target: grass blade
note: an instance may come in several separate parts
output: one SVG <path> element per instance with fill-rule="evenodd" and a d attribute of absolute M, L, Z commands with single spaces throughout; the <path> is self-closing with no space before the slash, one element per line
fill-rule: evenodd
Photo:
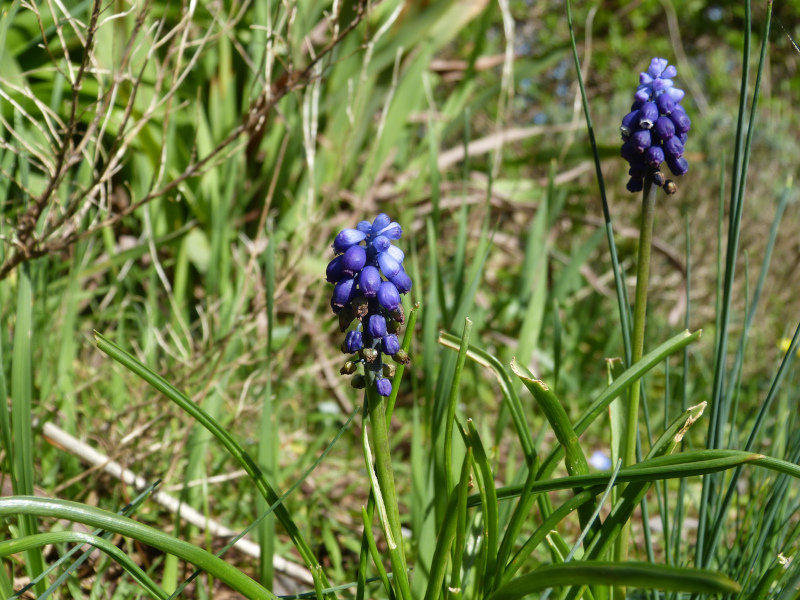
<path fill-rule="evenodd" d="M 265 286 L 267 329 L 267 338 L 264 352 L 265 382 L 259 431 L 258 461 L 268 477 L 275 480 L 278 474 L 277 453 L 277 446 L 279 438 L 278 421 L 272 397 L 272 343 L 274 323 L 275 257 L 275 236 L 271 234 L 265 253 Z M 267 589 L 272 589 L 274 576 L 273 559 L 275 544 L 275 517 L 271 515 L 260 523 L 258 536 L 260 549 L 259 575 L 260 581 Z M 266 510 L 268 504 L 262 497 L 257 500 L 257 509 L 260 514 Z"/>
<path fill-rule="evenodd" d="M 483 570 L 478 579 L 486 581 L 485 592 L 489 584 L 488 575 L 495 572 L 497 565 L 498 532 L 499 528 L 498 509 L 496 489 L 494 482 L 494 477 L 489 460 L 474 424 L 470 418 L 467 422 L 466 442 L 473 452 L 473 459 L 477 467 L 477 479 L 483 501 L 484 527 L 484 540 L 483 545 L 486 555 Z"/>
<path fill-rule="evenodd" d="M 6 556 L 23 551 L 27 552 L 33 549 L 38 549 L 51 544 L 73 543 L 83 545 L 88 544 L 102 551 L 108 555 L 154 598 L 158 600 L 168 600 L 169 595 L 162 589 L 122 550 L 112 543 L 102 537 L 78 532 L 61 531 L 29 536 L 22 538 L 0 542 L 0 557 Z"/>
<path fill-rule="evenodd" d="M 467 508 L 466 504 L 471 484 L 470 474 L 472 465 L 473 449 L 468 447 L 466 455 L 463 461 L 460 481 L 458 489 L 458 497 L 456 509 L 456 531 L 452 554 L 452 564 L 450 585 L 448 591 L 448 599 L 459 600 L 463 597 L 461 574 L 467 526 Z"/>
<path fill-rule="evenodd" d="M 467 490 L 469 483 L 469 469 L 472 453 L 468 451 L 462 465 L 462 476 L 461 480 L 450 496 L 445 513 L 445 517 L 440 528 L 426 589 L 424 600 L 436 600 L 439 596 L 445 576 L 451 546 L 456 535 L 457 517 L 457 510 L 459 499 L 462 493 L 462 488 Z"/>
<path fill-rule="evenodd" d="M 362 506 L 362 519 L 364 527 L 364 536 L 367 542 L 368 548 L 374 564 L 388 597 L 392 598 L 393 594 L 390 582 L 382 563 L 381 557 L 376 544 L 372 530 L 372 515 L 368 514 L 367 508 Z"/>
<path fill-rule="evenodd" d="M 89 558 L 92 553 L 92 550 L 87 550 L 82 555 L 60 574 L 48 588 L 44 594 L 39 596 L 38 600 L 44 600 L 52 594 L 79 566 Z M 117 513 L 123 516 L 129 516 L 135 512 L 150 496 L 155 488 L 160 484 L 159 480 L 140 493 L 133 501 Z M 42 580 L 81 549 L 81 546 L 76 546 L 49 566 L 40 576 Z M 109 533 L 99 529 L 92 531 L 92 535 L 97 536 L 107 539 L 111 537 Z M 21 595 L 30 587 L 36 583 L 35 580 L 8 599 L 13 600 Z"/>
<path fill-rule="evenodd" d="M 33 300 L 31 281 L 30 265 L 24 264 L 19 271 L 16 317 L 13 344 L 11 380 L 11 416 L 14 470 L 16 486 L 14 490 L 15 495 L 33 495 L 35 478 L 32 415 L 32 387 L 31 342 L 33 337 L 32 324 Z M 44 572 L 44 560 L 39 547 L 32 547 L 25 551 L 25 566 L 31 581 Z M 37 523 L 33 517 L 19 515 L 19 524 L 21 535 L 27 537 L 37 533 Z M 37 596 L 45 592 L 46 584 L 41 580 L 35 587 Z"/>
<path fill-rule="evenodd" d="M 567 17 L 573 56 L 590 143 L 592 150 L 605 223 L 614 276 L 621 330 L 624 348 L 626 367 L 631 365 L 631 345 L 630 326 L 627 313 L 627 297 L 617 255 L 612 223 L 609 210 L 600 158 L 584 85 L 576 44 L 571 11 L 571 2 L 567 0 L 566 7 Z"/>
<path fill-rule="evenodd" d="M 526 461 L 530 466 L 535 460 L 536 453 L 533 446 L 532 435 L 525 416 L 525 411 L 508 373 L 500 361 L 489 353 L 475 346 L 470 345 L 467 354 L 472 361 L 491 370 L 496 377 L 505 401 L 511 412 L 521 446 L 526 457 Z M 438 341 L 441 345 L 452 350 L 459 351 L 460 345 L 460 338 L 447 333 L 442 333 Z"/>
<path fill-rule="evenodd" d="M 455 419 L 456 405 L 458 400 L 461 377 L 466 359 L 472 325 L 472 322 L 468 317 L 465 322 L 458 356 L 455 371 L 451 385 L 450 395 L 448 405 L 447 419 L 445 425 L 444 448 L 444 467 L 446 479 L 446 488 L 449 496 L 452 492 L 453 488 L 452 473 L 452 463 L 453 427 Z"/>
<path fill-rule="evenodd" d="M 800 467 L 791 463 L 759 454 L 729 450 L 703 450 L 683 453 L 646 460 L 621 470 L 616 479 L 616 483 L 649 482 L 661 479 L 670 479 L 701 475 L 732 469 L 743 464 L 750 463 L 800 478 Z M 562 477 L 536 481 L 531 487 L 530 492 L 535 493 L 607 485 L 611 474 L 596 474 Z M 523 486 L 508 486 L 497 489 L 498 501 L 519 497 L 523 491 Z M 472 495 L 468 502 L 469 507 L 480 505 L 480 495 Z"/>

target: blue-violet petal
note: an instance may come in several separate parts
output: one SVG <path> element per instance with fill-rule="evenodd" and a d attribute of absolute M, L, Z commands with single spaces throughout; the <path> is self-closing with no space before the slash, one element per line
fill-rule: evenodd
<path fill-rule="evenodd" d="M 381 339 L 387 332 L 387 327 L 385 318 L 382 315 L 374 314 L 370 315 L 367 327 L 367 333 L 375 339 Z"/>
<path fill-rule="evenodd" d="M 351 277 L 356 275 L 365 266 L 367 257 L 366 251 L 364 247 L 359 245 L 351 246 L 342 256 L 342 270 Z"/>
<path fill-rule="evenodd" d="M 402 270 L 394 276 L 389 279 L 396 287 L 398 291 L 402 294 L 404 294 L 411 290 L 412 286 L 412 281 L 408 274 L 403 270 Z"/>
<path fill-rule="evenodd" d="M 379 396 L 385 397 L 389 397 L 392 392 L 392 384 L 387 378 L 383 378 L 376 381 L 376 389 Z"/>
<path fill-rule="evenodd" d="M 376 296 L 382 282 L 378 269 L 373 266 L 365 266 L 362 270 L 359 276 L 358 283 L 359 288 L 365 297 L 374 297 Z"/>
<path fill-rule="evenodd" d="M 381 284 L 377 294 L 378 303 L 385 309 L 390 312 L 396 310 L 401 303 L 400 295 L 396 286 L 391 281 L 384 281 Z"/>
<path fill-rule="evenodd" d="M 363 232 L 356 229 L 344 229 L 335 238 L 333 246 L 334 251 L 339 254 L 343 253 L 352 246 L 358 244 L 366 238 L 366 234 Z"/>
<path fill-rule="evenodd" d="M 394 277 L 400 270 L 400 265 L 392 256 L 385 252 L 378 255 L 378 262 L 381 272 L 388 278 Z"/>

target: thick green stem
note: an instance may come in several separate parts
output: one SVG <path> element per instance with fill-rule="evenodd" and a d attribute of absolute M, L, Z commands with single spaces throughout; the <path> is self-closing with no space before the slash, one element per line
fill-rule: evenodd
<path fill-rule="evenodd" d="M 400 534 L 400 523 L 396 492 L 391 461 L 388 433 L 385 418 L 385 404 L 382 398 L 368 385 L 369 410 L 373 447 L 375 458 L 375 471 L 386 508 L 386 512 L 392 535 L 397 546 L 402 548 L 402 538 Z"/>
<path fill-rule="evenodd" d="M 652 174 L 648 171 L 644 183 L 639 245 L 638 264 L 633 321 L 632 365 L 637 363 L 643 356 L 647 301 L 654 217 L 658 186 L 653 181 Z M 633 465 L 636 461 L 636 443 L 638 431 L 638 419 L 640 395 L 640 384 L 636 383 L 629 389 L 623 457 L 623 466 Z M 630 523 L 627 523 L 619 536 L 615 552 L 617 560 L 627 560 Z"/>
<path fill-rule="evenodd" d="M 390 559 L 395 583 L 398 587 L 397 596 L 406 600 L 410 600 L 410 590 L 407 576 L 397 496 L 392 468 L 386 416 L 386 405 L 383 397 L 377 394 L 374 385 L 379 366 L 369 365 L 366 369 L 367 381 L 366 392 L 375 460 L 375 473 L 380 491 L 380 498 L 375 499 L 384 503 L 386 519 L 389 531 L 385 532 L 390 546 Z"/>

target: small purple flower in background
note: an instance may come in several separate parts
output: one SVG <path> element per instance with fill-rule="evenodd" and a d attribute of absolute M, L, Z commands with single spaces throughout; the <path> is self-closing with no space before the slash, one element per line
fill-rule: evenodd
<path fill-rule="evenodd" d="M 688 170 L 688 161 L 682 156 L 691 122 L 680 103 L 685 95 L 684 91 L 674 87 L 672 79 L 677 76 L 677 69 L 662 58 L 653 58 L 647 71 L 640 74 L 640 83 L 635 94 L 631 112 L 624 117 L 620 128 L 623 141 L 621 156 L 630 163 L 628 190 L 632 192 L 641 192 L 648 165 L 652 173 L 660 171 L 661 164 L 665 162 L 674 176 L 684 175 Z"/>
<path fill-rule="evenodd" d="M 611 469 L 612 465 L 611 459 L 602 451 L 596 450 L 589 459 L 588 462 L 591 466 L 598 470 L 603 471 L 607 471 Z"/>
<path fill-rule="evenodd" d="M 393 386 L 388 377 L 394 370 L 383 365 L 382 357 L 385 353 L 398 363 L 408 363 L 408 357 L 402 349 L 396 333 L 405 320 L 400 296 L 411 290 L 413 283 L 403 267 L 404 253 L 391 243 L 401 238 L 402 230 L 399 224 L 391 221 L 388 215 L 381 213 L 372 223 L 363 220 L 353 229 L 344 229 L 336 237 L 332 246 L 336 255 L 326 269 L 326 280 L 334 285 L 330 308 L 339 316 L 340 328 L 344 333 L 355 319 L 359 320 L 356 329 L 348 331 L 341 349 L 345 354 L 357 354 L 357 360 L 349 360 L 342 369 L 342 374 L 354 374 L 357 364 L 363 364 L 374 373 L 375 389 L 380 396 L 390 396 Z M 357 374 L 353 381 L 354 387 L 363 387 L 364 377 Z"/>

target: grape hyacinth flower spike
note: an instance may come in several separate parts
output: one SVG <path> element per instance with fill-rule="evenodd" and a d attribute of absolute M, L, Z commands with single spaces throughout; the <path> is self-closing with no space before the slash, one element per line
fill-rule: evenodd
<path fill-rule="evenodd" d="M 336 237 L 332 246 L 336 255 L 326 269 L 326 280 L 334 285 L 330 307 L 339 317 L 341 331 L 347 332 L 342 348 L 343 353 L 357 355 L 347 361 L 341 372 L 348 375 L 355 373 L 358 364 L 363 364 L 367 375 L 366 379 L 379 395 L 385 397 L 391 395 L 392 385 L 387 374 L 395 371 L 382 363 L 385 355 L 399 363 L 406 364 L 410 361 L 400 347 L 397 333 L 405 318 L 400 296 L 411 290 L 412 281 L 403 268 L 404 254 L 393 242 L 400 239 L 403 229 L 387 215 L 381 212 L 373 222 L 362 221 L 353 229 L 344 229 Z M 352 380 L 357 387 L 363 387 L 364 377 Z M 358 321 L 355 330 L 347 331 L 354 320 Z"/>
<path fill-rule="evenodd" d="M 674 193 L 677 189 L 673 180 L 666 180 L 660 172 L 661 165 L 665 163 L 674 176 L 683 176 L 688 170 L 688 161 L 683 155 L 691 122 L 680 103 L 685 95 L 684 91 L 674 87 L 673 78 L 677 76 L 677 69 L 664 58 L 652 58 L 647 72 L 640 73 L 640 83 L 634 95 L 634 102 L 629 113 L 622 119 L 621 130 L 623 143 L 620 154 L 630 164 L 628 190 L 633 193 L 641 191 L 646 187 L 645 180 L 647 176 L 668 194 Z"/>
<path fill-rule="evenodd" d="M 653 58 L 646 72 L 640 74 L 640 83 L 635 93 L 631 112 L 622 119 L 621 130 L 623 142 L 620 154 L 630 165 L 627 188 L 631 193 L 642 192 L 642 206 L 632 333 L 631 338 L 631 366 L 641 360 L 644 352 L 645 322 L 657 191 L 660 186 L 668 195 L 678 191 L 674 181 L 666 179 L 660 169 L 664 163 L 674 176 L 683 176 L 689 169 L 684 153 L 691 122 L 681 104 L 685 93 L 674 86 L 672 78 L 677 77 L 677 69 L 662 58 Z M 639 422 L 640 385 L 634 385 L 629 392 L 625 408 L 626 416 L 621 449 L 622 467 L 629 467 L 636 463 L 636 446 Z M 619 560 L 627 560 L 630 534 L 630 521 L 623 526 L 615 543 L 615 557 Z"/>
<path fill-rule="evenodd" d="M 351 384 L 355 389 L 365 389 L 364 415 L 368 417 L 375 460 L 374 465 L 365 451 L 366 467 L 375 473 L 377 481 L 376 493 L 380 492 L 385 509 L 382 524 L 387 540 L 394 540 L 396 551 L 390 553 L 396 597 L 410 600 L 411 594 L 408 578 L 389 440 L 388 422 L 393 385 L 392 381 L 401 369 L 385 360 L 388 356 L 399 365 L 408 364 L 409 358 L 397 335 L 406 319 L 400 297 L 411 290 L 413 283 L 403 267 L 405 255 L 394 243 L 401 238 L 402 228 L 387 215 L 381 212 L 372 223 L 363 220 L 353 229 L 344 229 L 336 237 L 333 244 L 335 256 L 327 267 L 326 280 L 333 285 L 331 308 L 338 317 L 340 330 L 346 334 L 341 347 L 343 353 L 350 355 L 340 370 L 341 375 L 352 375 Z M 411 312 L 409 326 L 413 326 L 416 312 Z M 360 364 L 364 373 L 357 373 Z"/>

